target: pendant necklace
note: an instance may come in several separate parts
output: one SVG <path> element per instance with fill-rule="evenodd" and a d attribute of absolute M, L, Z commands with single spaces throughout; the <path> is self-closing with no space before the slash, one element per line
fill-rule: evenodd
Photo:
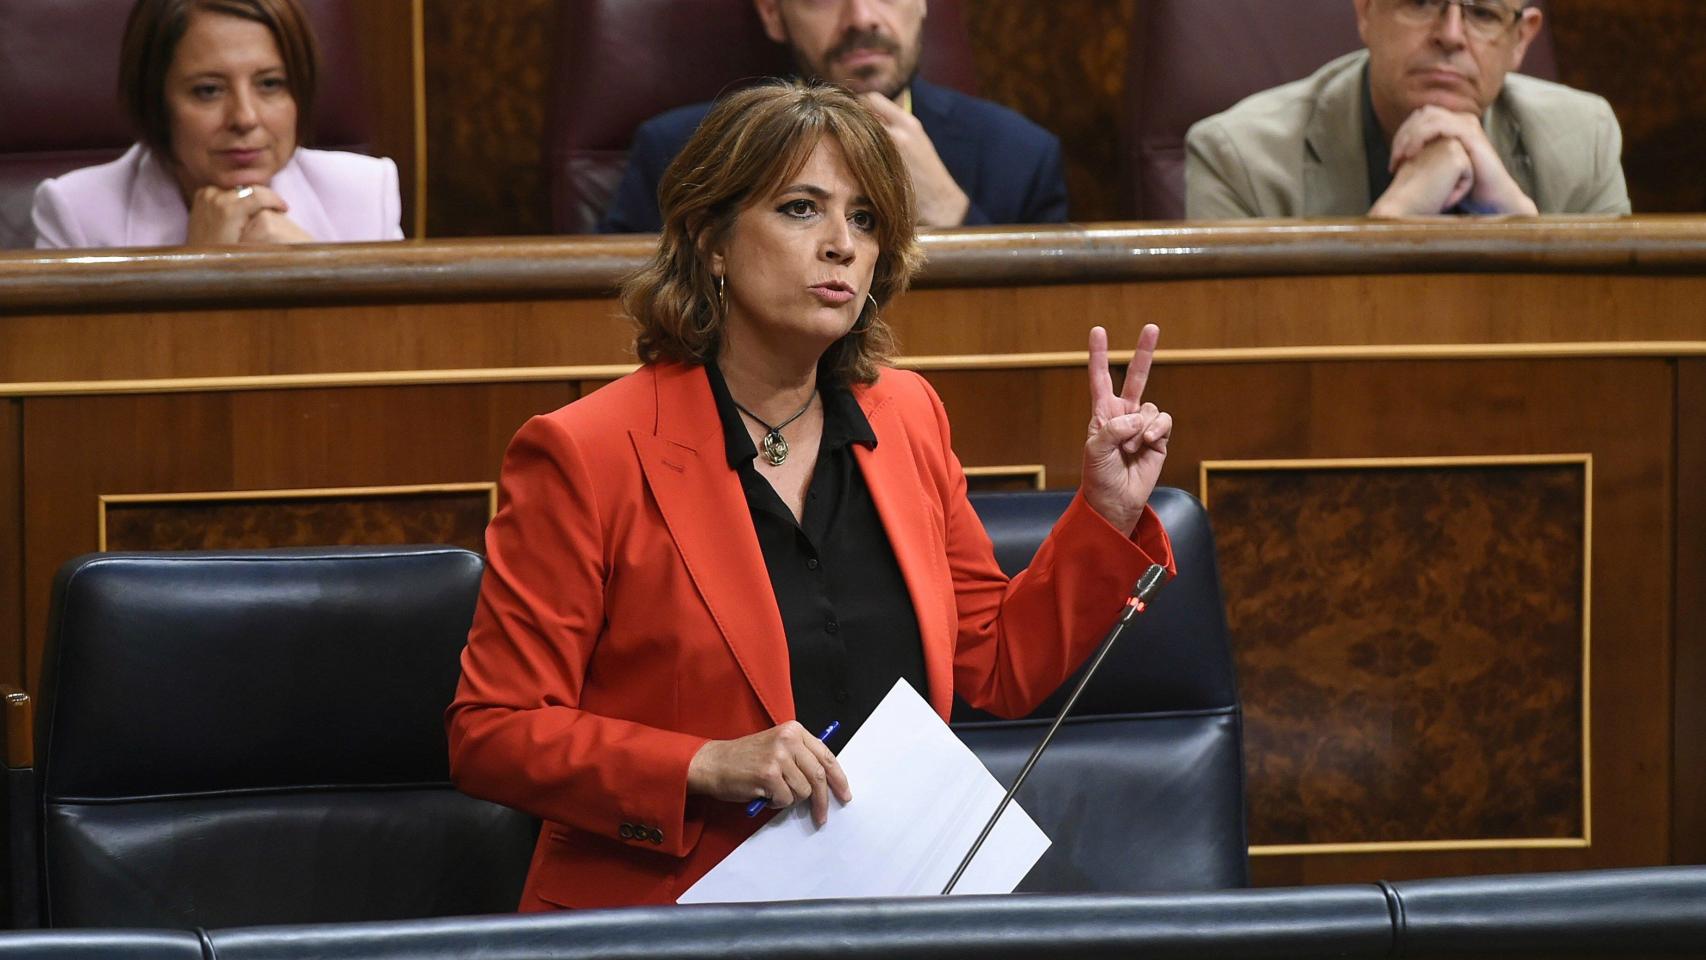
<path fill-rule="evenodd" d="M 816 395 L 814 391 L 807 399 L 804 405 L 791 416 L 775 425 L 770 424 L 737 402 L 734 403 L 738 411 L 750 418 L 767 431 L 760 444 L 765 458 L 770 465 L 779 466 L 784 463 L 790 451 L 789 446 L 781 431 L 804 414 L 810 407 Z"/>

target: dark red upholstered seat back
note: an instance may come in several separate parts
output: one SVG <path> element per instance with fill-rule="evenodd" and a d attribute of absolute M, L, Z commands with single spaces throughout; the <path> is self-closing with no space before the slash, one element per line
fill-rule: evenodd
<path fill-rule="evenodd" d="M 1307 76 L 1330 59 L 1361 48 L 1352 0 L 1145 0 L 1134 23 L 1127 69 L 1122 182 L 1130 215 L 1136 219 L 1178 219 L 1184 216 L 1184 137 L 1192 123 L 1227 109 L 1251 94 Z M 1524 73 L 1555 80 L 1558 70 L 1550 32 L 1545 26 L 1527 55 Z"/>
<path fill-rule="evenodd" d="M 561 0 L 551 123 L 546 136 L 546 175 L 551 187 L 553 227 L 559 233 L 592 232 L 619 181 L 635 129 L 646 120 L 669 109 L 708 100 L 741 81 L 791 72 L 792 63 L 784 48 L 768 40 L 751 0 Z M 927 80 L 967 92 L 975 92 L 971 47 L 962 17 L 960 0 L 934 0 L 929 5 L 920 73 Z"/>
<path fill-rule="evenodd" d="M 43 179 L 117 158 L 136 138 L 116 100 L 118 61 L 125 21 L 134 0 L 0 0 L 0 249 L 32 246 L 35 237 L 28 216 L 35 186 Z M 322 59 L 313 145 L 364 152 L 372 140 L 373 123 L 361 93 L 366 83 L 353 13 L 356 0 L 302 0 L 313 20 Z"/>

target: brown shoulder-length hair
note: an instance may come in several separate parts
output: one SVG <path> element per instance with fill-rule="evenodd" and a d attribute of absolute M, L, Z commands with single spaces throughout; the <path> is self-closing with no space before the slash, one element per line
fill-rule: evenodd
<path fill-rule="evenodd" d="M 129 15 L 121 47 L 118 86 L 120 103 L 145 145 L 158 155 L 175 161 L 171 140 L 171 119 L 166 103 L 165 80 L 178 46 L 195 12 L 217 13 L 257 22 L 267 27 L 277 45 L 286 71 L 288 87 L 297 107 L 297 144 L 308 143 L 316 88 L 318 55 L 309 21 L 297 0 L 137 0 Z"/>
<path fill-rule="evenodd" d="M 841 87 L 782 79 L 743 89 L 721 98 L 665 172 L 658 191 L 663 227 L 658 249 L 651 262 L 622 282 L 622 303 L 637 327 L 635 351 L 642 362 L 668 360 L 701 365 L 716 356 L 726 318 L 709 264 L 709 252 L 722 244 L 741 211 L 797 174 L 822 138 L 835 139 L 852 175 L 872 204 L 879 250 L 870 292 L 877 308 L 867 303 L 852 331 L 831 346 L 819 363 L 820 375 L 832 383 L 871 383 L 894 350 L 893 332 L 881 318 L 881 308 L 906 288 L 923 258 L 915 237 L 915 204 L 910 176 L 889 136 L 866 106 Z"/>

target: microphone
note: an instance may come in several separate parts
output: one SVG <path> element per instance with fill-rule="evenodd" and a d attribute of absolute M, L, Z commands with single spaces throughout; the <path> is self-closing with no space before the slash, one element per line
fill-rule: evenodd
<path fill-rule="evenodd" d="M 1049 745 L 1076 702 L 1127 625 L 1139 614 L 1146 611 L 1150 598 L 1169 580 L 1166 568 L 1159 564 L 1152 564 L 1139 579 L 1125 602 L 1123 611 L 1091 659 L 1087 668 L 1056 716 L 1042 739 L 1030 755 L 977 838 L 943 889 L 942 895 L 950 894 L 1042 754 Z"/>

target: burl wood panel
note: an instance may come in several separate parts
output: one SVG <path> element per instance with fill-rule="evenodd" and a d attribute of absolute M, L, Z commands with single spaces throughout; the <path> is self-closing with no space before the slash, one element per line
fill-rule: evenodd
<path fill-rule="evenodd" d="M 529 416 L 554 409 L 580 395 L 574 383 L 518 383 L 37 398 L 24 401 L 24 509 L 31 522 L 25 531 L 24 675 L 32 692 L 37 678 L 53 573 L 65 560 L 98 547 L 98 498 L 103 495 L 415 485 L 495 481 L 508 439 Z"/>
<path fill-rule="evenodd" d="M 1253 845 L 1583 837 L 1582 777 L 1584 470 L 1581 465 L 1210 471 L 1208 488 L 1237 667 L 1245 694 L 1249 829 Z"/>
<path fill-rule="evenodd" d="M 982 96 L 1015 109 L 1055 133 L 1062 141 L 1071 218 L 1081 221 L 1121 219 L 1127 214 L 1121 209 L 1117 131 L 1123 126 L 1124 73 L 1130 28 L 1140 0 L 1052 0 L 1046 4 L 1028 0 L 967 0 L 966 20 L 973 47 Z"/>
<path fill-rule="evenodd" d="M 1166 365 L 1171 382 L 1155 396 L 1177 419 L 1180 445 L 1171 452 L 1163 482 L 1195 488 L 1194 470 L 1200 460 L 1517 455 L 1583 453 L 1594 456 L 1591 652 L 1593 845 L 1577 849 L 1510 849 L 1257 856 L 1251 861 L 1258 885 L 1371 881 L 1379 878 L 1574 869 L 1665 863 L 1669 855 L 1673 678 L 1670 642 L 1671 587 L 1665 571 L 1671 561 L 1672 445 L 1677 424 L 1672 363 L 1662 360 L 1425 361 Z M 1240 677 L 1243 695 L 1257 703 L 1266 698 L 1255 677 Z"/>
<path fill-rule="evenodd" d="M 437 237 L 548 233 L 549 229 L 548 187 L 544 179 L 542 154 L 557 17 L 554 0 L 424 0 L 428 157 L 428 235 Z"/>
<path fill-rule="evenodd" d="M 483 534 L 489 518 L 490 499 L 486 491 L 347 495 L 335 497 L 284 497 L 247 500 L 135 502 L 109 504 L 105 515 L 108 550 L 198 550 L 340 545 L 445 544 L 483 552 Z"/>
<path fill-rule="evenodd" d="M 1618 117 L 1624 134 L 1624 166 L 1635 211 L 1706 211 L 1706 180 L 1699 175 L 1702 156 L 1706 156 L 1706 87 L 1693 80 L 1706 74 L 1706 5 L 1695 0 L 1548 0 L 1562 81 L 1608 98 Z"/>

